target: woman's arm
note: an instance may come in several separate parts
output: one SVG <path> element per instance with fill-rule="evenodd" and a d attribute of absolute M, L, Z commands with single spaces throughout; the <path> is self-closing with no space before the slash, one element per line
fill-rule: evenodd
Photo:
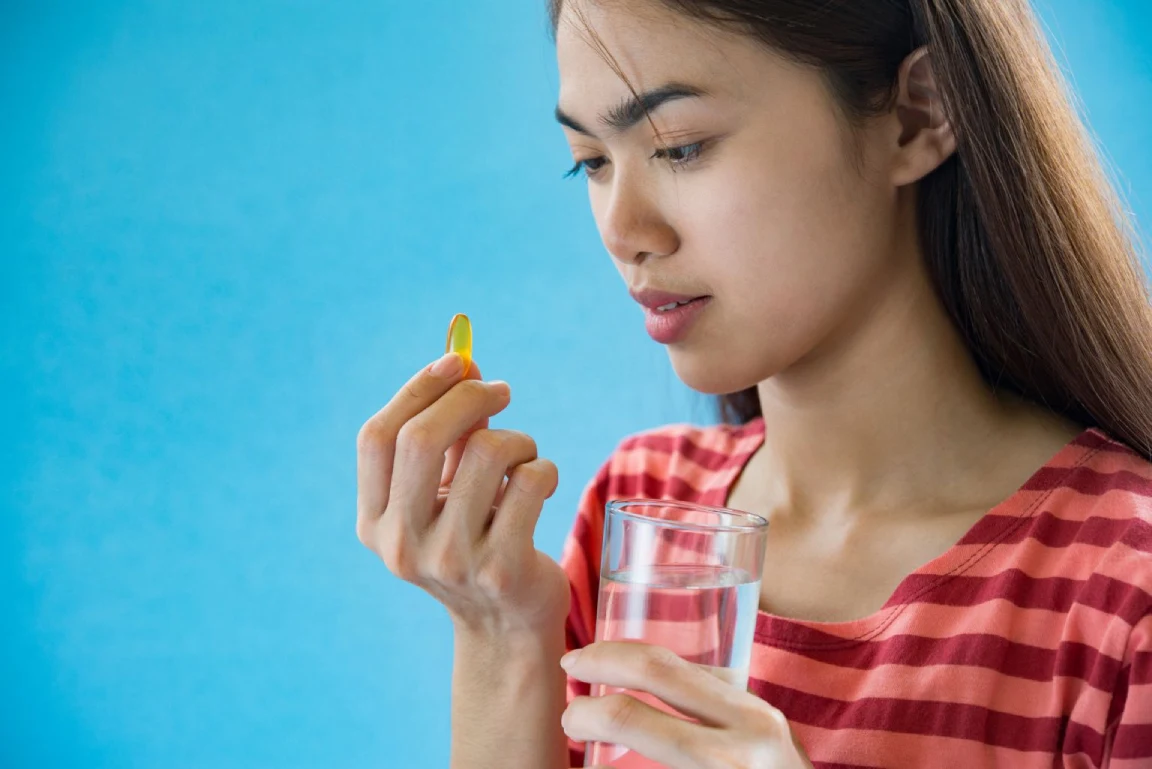
<path fill-rule="evenodd" d="M 395 575 L 424 589 L 446 607 L 456 632 L 452 714 L 452 766 L 461 769 L 505 768 L 568 769 L 560 718 L 565 702 L 565 677 L 559 665 L 570 598 L 569 579 L 560 565 L 534 547 L 533 532 L 545 500 L 555 492 L 559 477 L 554 463 L 539 457 L 532 437 L 507 429 L 488 429 L 488 419 L 508 406 L 511 392 L 507 384 L 482 381 L 474 360 L 466 377 L 459 355 L 448 355 L 411 378 L 380 411 L 363 424 L 357 439 L 357 534 L 363 544 L 376 552 Z"/>
<path fill-rule="evenodd" d="M 566 704 L 565 688 L 566 676 L 558 661 L 564 652 L 564 629 L 561 623 L 550 633 L 508 636 L 458 631 L 455 637 L 455 659 L 453 679 L 451 769 L 568 769 L 567 741 L 559 720 Z"/>

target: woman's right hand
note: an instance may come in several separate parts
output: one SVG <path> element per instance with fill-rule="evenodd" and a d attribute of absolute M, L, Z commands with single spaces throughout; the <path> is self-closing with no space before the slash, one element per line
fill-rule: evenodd
<path fill-rule="evenodd" d="M 533 532 L 544 502 L 556 489 L 559 477 L 554 463 L 538 457 L 535 441 L 523 432 L 488 428 L 488 419 L 505 408 L 511 399 L 507 382 L 483 382 L 474 362 L 466 379 L 461 376 L 462 362 L 458 355 L 447 355 L 448 373 L 428 366 L 409 380 L 384 407 L 362 426 L 357 437 L 357 533 L 361 542 L 379 555 L 393 574 L 424 589 L 444 604 L 458 629 L 493 635 L 560 628 L 569 609 L 569 587 L 566 575 L 556 562 L 534 547 Z"/>

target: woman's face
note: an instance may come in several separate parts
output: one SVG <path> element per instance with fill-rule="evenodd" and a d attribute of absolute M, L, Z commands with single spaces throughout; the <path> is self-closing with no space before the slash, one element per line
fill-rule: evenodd
<path fill-rule="evenodd" d="M 670 148 L 678 170 L 652 155 L 661 147 L 650 124 L 642 118 L 628 129 L 609 129 L 599 118 L 632 97 L 628 87 L 594 48 L 569 2 L 563 11 L 557 33 L 561 112 L 591 134 L 564 127 L 575 161 L 585 161 L 591 206 L 601 237 L 629 289 L 652 288 L 711 299 L 698 308 L 690 325 L 667 345 L 676 374 L 690 387 L 705 393 L 728 393 L 750 387 L 837 343 L 875 302 L 897 267 L 897 189 L 887 181 L 882 136 L 871 138 L 867 124 L 855 139 L 818 71 L 791 63 L 749 38 L 712 30 L 646 2 L 583 4 L 584 16 L 640 94 L 672 83 L 700 88 L 706 95 L 668 99 L 650 112 Z"/>

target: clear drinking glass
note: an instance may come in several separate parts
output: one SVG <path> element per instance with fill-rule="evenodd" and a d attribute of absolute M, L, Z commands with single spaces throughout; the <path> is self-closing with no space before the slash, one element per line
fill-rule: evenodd
<path fill-rule="evenodd" d="M 635 640 L 667 647 L 686 660 L 714 668 L 713 672 L 739 689 L 746 689 L 757 614 L 768 521 L 758 515 L 731 509 L 670 500 L 626 499 L 607 502 L 595 640 Z M 588 742 L 585 766 L 603 765 L 625 769 L 654 769 L 660 765 L 623 747 L 606 743 Z M 597 696 L 623 691 L 663 711 L 694 721 L 651 695 L 595 683 L 590 694 Z"/>

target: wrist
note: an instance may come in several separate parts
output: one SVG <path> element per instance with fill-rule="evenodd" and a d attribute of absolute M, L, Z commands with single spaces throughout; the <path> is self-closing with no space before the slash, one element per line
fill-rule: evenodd
<path fill-rule="evenodd" d="M 545 658 L 558 660 L 565 650 L 564 624 L 560 623 L 537 627 L 514 627 L 483 625 L 473 625 L 458 623 L 454 625 L 454 644 L 456 653 L 474 656 L 490 656 L 498 658 L 529 659 Z"/>

